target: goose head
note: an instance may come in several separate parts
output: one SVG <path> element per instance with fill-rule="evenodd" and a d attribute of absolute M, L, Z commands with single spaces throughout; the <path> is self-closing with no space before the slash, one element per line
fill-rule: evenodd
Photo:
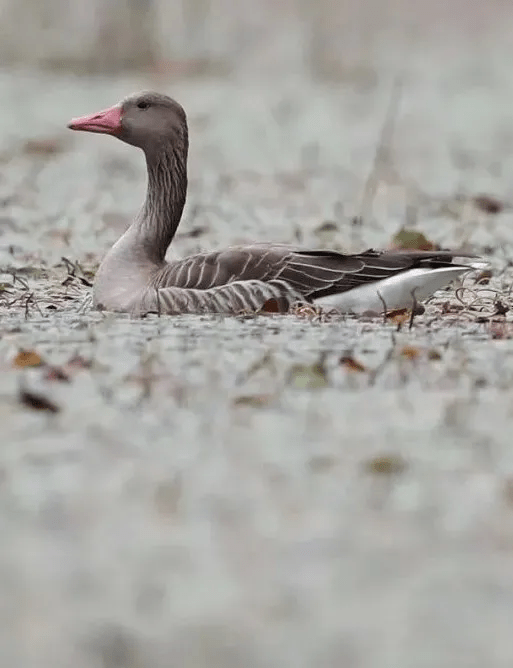
<path fill-rule="evenodd" d="M 153 92 L 142 92 L 128 97 L 112 107 L 99 112 L 71 120 L 68 124 L 68 129 L 111 135 L 127 143 L 140 148 L 146 153 L 153 153 L 164 147 L 187 144 L 187 121 L 185 112 L 179 103 L 165 95 Z"/>

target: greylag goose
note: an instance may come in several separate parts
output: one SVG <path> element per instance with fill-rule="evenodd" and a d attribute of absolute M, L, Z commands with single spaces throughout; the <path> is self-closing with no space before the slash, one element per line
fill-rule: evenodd
<path fill-rule="evenodd" d="M 468 254 L 448 251 L 424 252 L 400 252 L 368 250 L 359 254 L 347 255 L 327 250 L 306 250 L 282 244 L 262 243 L 233 247 L 220 251 L 200 253 L 172 263 L 166 262 L 165 255 L 179 224 L 186 199 L 187 182 L 188 132 L 186 115 L 181 105 L 167 96 L 153 92 L 145 92 L 128 97 L 116 105 L 98 113 L 74 119 L 68 124 L 69 129 L 111 135 L 143 150 L 146 158 L 148 178 L 146 199 L 139 215 L 103 259 L 94 281 L 93 298 L 96 308 L 140 315 L 151 312 L 174 314 L 215 312 L 232 314 L 247 310 L 258 311 L 272 298 L 283 312 L 294 302 L 307 302 L 334 307 L 344 312 L 381 311 L 412 306 L 414 297 L 420 302 L 471 268 L 467 265 L 453 263 L 453 258 Z"/>

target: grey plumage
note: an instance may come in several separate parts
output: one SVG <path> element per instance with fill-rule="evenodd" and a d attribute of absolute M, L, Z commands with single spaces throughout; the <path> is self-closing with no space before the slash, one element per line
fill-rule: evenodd
<path fill-rule="evenodd" d="M 169 264 L 164 259 L 180 220 L 186 199 L 188 139 L 186 115 L 181 106 L 171 98 L 155 93 L 142 93 L 128 98 L 120 104 L 103 112 L 71 121 L 69 128 L 111 134 L 143 150 L 147 160 L 148 182 L 146 199 L 141 211 L 129 229 L 106 255 L 95 278 L 94 301 L 99 308 L 140 314 L 150 311 L 173 314 L 184 313 L 259 311 L 271 297 L 285 310 L 293 303 L 299 301 L 311 302 L 379 282 L 412 270 L 431 270 L 464 267 L 451 260 L 466 253 L 446 251 L 422 252 L 390 252 L 369 250 L 359 254 L 348 255 L 326 250 L 305 250 L 281 244 L 255 244 L 195 255 Z"/>

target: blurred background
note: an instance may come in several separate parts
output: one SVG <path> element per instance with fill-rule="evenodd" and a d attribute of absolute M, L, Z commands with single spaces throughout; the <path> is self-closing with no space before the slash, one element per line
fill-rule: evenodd
<path fill-rule="evenodd" d="M 216 185 L 200 192 L 199 185 L 232 175 L 236 192 L 248 171 L 263 175 L 292 174 L 301 187 L 258 186 L 260 204 L 269 203 L 269 188 L 273 189 L 277 204 L 258 225 L 249 226 L 247 205 L 236 236 L 231 222 L 223 231 L 224 214 L 219 221 L 220 243 L 259 238 L 289 240 L 301 226 L 304 243 L 320 243 L 310 230 L 326 218 L 341 226 L 343 248 L 356 249 L 366 245 L 386 245 L 407 218 L 410 226 L 422 217 L 421 228 L 438 243 L 490 245 L 488 227 L 448 225 L 447 221 L 481 222 L 481 208 L 466 205 L 468 199 L 483 194 L 499 198 L 501 211 L 509 206 L 513 176 L 513 44 L 513 5 L 506 0 L 415 0 L 174 0 L 45 0 L 0 0 L 0 92 L 4 109 L 0 141 L 9 152 L 29 138 L 56 137 L 81 149 L 75 158 L 54 155 L 56 168 L 38 175 L 40 197 L 47 198 L 46 182 L 59 180 L 60 212 L 84 197 L 97 209 L 100 189 L 110 189 L 117 213 L 131 213 L 141 199 L 145 175 L 137 156 L 114 144 L 85 137 L 70 138 L 65 126 L 69 118 L 103 108 L 139 88 L 153 88 L 176 97 L 187 109 L 191 130 L 191 197 L 195 221 L 202 224 L 203 201 L 223 199 Z M 135 188 L 127 190 L 110 175 L 87 192 L 86 180 L 77 179 L 77 170 L 98 172 L 98 161 L 107 164 L 111 156 L 130 162 Z M 76 254 L 84 254 L 84 243 L 75 224 L 69 241 Z M 362 213 L 370 225 L 356 233 L 349 223 Z M 5 189 L 13 188 L 13 180 L 6 177 Z M 316 178 L 304 180 L 306 168 Z M 109 244 L 122 226 L 104 241 Z M 217 246 L 215 234 L 206 243 Z M 507 244 L 503 229 L 497 235 Z"/>
<path fill-rule="evenodd" d="M 0 54 L 3 66 L 20 66 L 105 74 L 136 69 L 174 73 L 246 76 L 266 74 L 280 76 L 306 70 L 313 76 L 372 86 L 377 74 L 376 70 L 384 61 L 406 71 L 413 71 L 434 61 L 442 68 L 464 67 L 467 75 L 486 78 L 489 60 L 511 56 L 509 41 L 513 20 L 513 10 L 509 0 L 491 0 L 485 3 L 474 0 L 278 0 L 175 0 L 47 0 L 43 3 L 32 0 L 1 0 L 2 20 Z"/>

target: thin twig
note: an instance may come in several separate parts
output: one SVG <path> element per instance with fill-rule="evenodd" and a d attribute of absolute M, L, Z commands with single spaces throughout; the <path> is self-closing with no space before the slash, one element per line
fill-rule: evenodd
<path fill-rule="evenodd" d="M 416 314 L 418 303 L 415 292 L 417 288 L 415 288 L 411 291 L 412 301 L 412 306 L 411 315 L 409 323 L 409 330 L 411 330 L 413 326 L 414 318 Z"/>
<path fill-rule="evenodd" d="M 379 298 L 383 305 L 383 323 L 387 325 L 387 306 L 385 301 L 379 290 L 377 290 L 377 294 Z"/>
<path fill-rule="evenodd" d="M 380 179 L 380 173 L 382 165 L 386 163 L 390 156 L 390 148 L 394 131 L 402 89 L 402 78 L 398 75 L 395 80 L 393 85 L 387 110 L 376 149 L 373 165 L 364 187 L 360 211 L 360 216 L 364 223 L 369 219 L 370 209 L 374 200 Z"/>

